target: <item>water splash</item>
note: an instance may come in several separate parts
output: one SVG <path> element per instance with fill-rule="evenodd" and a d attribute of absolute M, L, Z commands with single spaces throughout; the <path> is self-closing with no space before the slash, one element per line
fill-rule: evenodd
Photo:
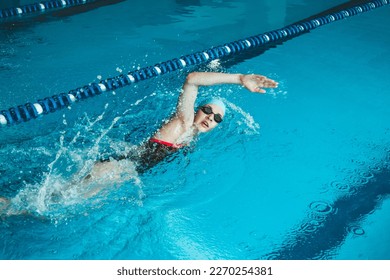
<path fill-rule="evenodd" d="M 54 157 L 47 165 L 47 169 L 43 174 L 40 181 L 36 183 L 26 183 L 10 201 L 7 209 L 3 210 L 3 215 L 12 215 L 27 214 L 60 218 L 76 212 L 80 205 L 87 205 L 100 199 L 104 199 L 108 192 L 130 183 L 134 190 L 136 200 L 141 206 L 143 196 L 142 183 L 136 171 L 134 163 L 128 160 L 118 162 L 114 161 L 104 164 L 96 164 L 96 160 L 100 155 L 101 147 L 109 143 L 115 149 L 123 149 L 123 141 L 117 147 L 115 141 L 111 140 L 107 135 L 122 117 L 116 117 L 107 125 L 101 123 L 107 110 L 92 120 L 86 114 L 84 119 L 73 128 L 59 132 L 58 140 L 55 146 L 56 152 Z M 92 174 L 94 180 L 86 179 L 87 174 Z M 89 138 L 89 143 L 84 139 Z M 74 136 L 69 138 L 73 132 Z M 127 145 L 129 150 L 131 145 Z"/>
<path fill-rule="evenodd" d="M 241 119 L 236 122 L 240 126 L 244 126 L 245 128 L 244 130 L 246 134 L 250 135 L 259 134 L 260 126 L 249 113 L 246 112 L 240 107 L 231 102 L 230 102 L 225 99 L 223 99 L 224 101 L 230 109 L 237 113 L 241 115 Z"/>

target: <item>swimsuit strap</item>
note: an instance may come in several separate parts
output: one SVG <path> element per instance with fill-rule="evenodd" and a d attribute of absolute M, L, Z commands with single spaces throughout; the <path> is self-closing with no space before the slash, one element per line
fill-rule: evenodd
<path fill-rule="evenodd" d="M 160 144 L 168 147 L 177 148 L 181 148 L 185 145 L 176 144 L 168 142 L 158 139 L 154 138 L 150 138 L 150 140 L 148 141 Z"/>

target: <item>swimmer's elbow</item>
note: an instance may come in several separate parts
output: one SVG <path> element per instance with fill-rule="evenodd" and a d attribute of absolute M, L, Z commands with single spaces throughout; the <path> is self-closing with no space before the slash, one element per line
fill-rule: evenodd
<path fill-rule="evenodd" d="M 198 84 L 200 72 L 192 72 L 188 74 L 186 80 L 186 84 L 192 85 L 196 85 Z"/>

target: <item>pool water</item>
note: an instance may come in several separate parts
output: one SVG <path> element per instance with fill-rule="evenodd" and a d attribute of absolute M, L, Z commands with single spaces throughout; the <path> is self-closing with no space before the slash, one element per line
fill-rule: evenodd
<path fill-rule="evenodd" d="M 70 108 L 17 126 L 0 128 L 0 196 L 11 199 L 11 206 L 0 215 L 0 259 L 389 259 L 390 169 L 390 130 L 388 65 L 390 60 L 389 6 L 324 26 L 267 50 L 261 55 L 223 61 L 166 75 L 75 104 Z M 282 27 L 340 4 L 345 1 L 195 1 L 112 1 L 107 5 L 100 4 L 58 11 L 0 24 L 0 108 L 6 108 L 67 91 L 89 83 L 200 50 Z M 185 77 L 191 70 L 218 71 L 233 73 L 260 73 L 279 81 L 279 87 L 262 95 L 250 93 L 238 86 L 226 85 L 200 89 L 198 104 L 212 95 L 223 97 L 228 108 L 225 120 L 212 133 L 199 137 L 189 152 L 182 152 L 143 174 L 132 174 L 123 182 L 113 182 L 95 196 L 87 199 L 81 181 L 98 157 L 108 154 L 126 152 L 149 137 L 172 112 Z"/>

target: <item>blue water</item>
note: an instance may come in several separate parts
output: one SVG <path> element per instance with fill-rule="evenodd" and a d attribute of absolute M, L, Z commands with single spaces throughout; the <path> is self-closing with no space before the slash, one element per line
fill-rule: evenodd
<path fill-rule="evenodd" d="M 226 120 L 213 132 L 198 139 L 190 153 L 179 153 L 172 161 L 162 163 L 145 174 L 133 176 L 123 183 L 113 183 L 96 196 L 86 199 L 79 181 L 100 154 L 127 151 L 150 136 L 172 112 L 187 72 L 177 72 L 78 103 L 67 109 L 18 126 L 0 128 L 0 195 L 11 199 L 11 207 L 0 216 L 0 258 L 5 259 L 389 259 L 390 169 L 388 72 L 390 57 L 389 7 L 384 7 L 349 19 L 327 25 L 270 49 L 261 55 L 203 66 L 200 70 L 264 74 L 279 81 L 279 88 L 262 95 L 254 94 L 236 86 L 220 86 L 201 89 L 199 103 L 211 95 L 222 96 L 228 105 Z M 0 108 L 6 108 L 76 88 L 88 83 L 235 40 L 282 27 L 337 5 L 344 1 L 296 1 L 186 1 L 185 5 L 172 1 L 134 3 L 130 1 L 46 14 L 0 25 Z"/>

